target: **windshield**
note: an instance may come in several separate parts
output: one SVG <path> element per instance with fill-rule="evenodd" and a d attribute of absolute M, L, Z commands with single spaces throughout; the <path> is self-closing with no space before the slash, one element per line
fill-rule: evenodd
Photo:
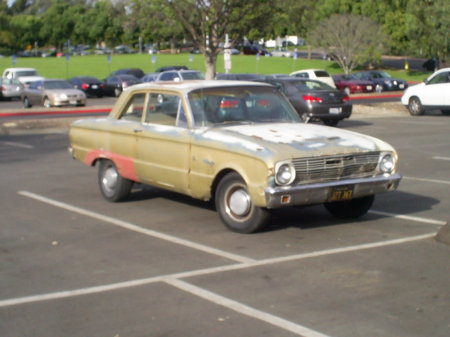
<path fill-rule="evenodd" d="M 28 71 L 19 71 L 15 74 L 17 74 L 17 77 L 32 76 L 36 76 L 38 75 L 36 71 L 30 70 Z"/>
<path fill-rule="evenodd" d="M 221 125 L 231 123 L 264 123 L 271 122 L 290 123 L 299 121 L 298 115 L 286 99 L 280 94 L 276 88 L 268 87 L 246 86 L 236 86 L 234 87 L 224 87 L 201 89 L 195 90 L 189 94 L 189 99 L 194 119 L 194 124 L 196 127 Z"/>
<path fill-rule="evenodd" d="M 44 88 L 47 89 L 73 89 L 72 85 L 69 82 L 65 81 L 45 81 L 44 84 Z"/>

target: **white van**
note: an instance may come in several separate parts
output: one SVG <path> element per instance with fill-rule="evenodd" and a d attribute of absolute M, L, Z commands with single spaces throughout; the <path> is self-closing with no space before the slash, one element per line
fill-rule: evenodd
<path fill-rule="evenodd" d="M 38 80 L 42 80 L 45 78 L 37 74 L 36 69 L 32 68 L 6 68 L 3 73 L 2 77 L 6 79 L 17 79 L 23 84 L 27 86 L 30 83 Z"/>

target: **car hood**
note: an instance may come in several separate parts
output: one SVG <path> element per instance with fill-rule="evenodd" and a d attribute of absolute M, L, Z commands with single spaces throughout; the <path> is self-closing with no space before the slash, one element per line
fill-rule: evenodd
<path fill-rule="evenodd" d="M 237 151 L 247 155 L 251 154 L 276 160 L 281 160 L 306 156 L 317 156 L 376 151 L 395 151 L 390 145 L 378 139 L 357 133 L 340 129 L 311 124 L 295 123 L 280 123 L 276 124 L 241 125 L 212 128 L 196 132 L 197 141 L 208 142 L 208 146 Z"/>

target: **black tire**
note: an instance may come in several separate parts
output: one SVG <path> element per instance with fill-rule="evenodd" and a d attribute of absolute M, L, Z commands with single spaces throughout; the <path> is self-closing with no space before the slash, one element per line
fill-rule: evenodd
<path fill-rule="evenodd" d="M 248 192 L 246 184 L 239 174 L 234 172 L 226 175 L 218 184 L 215 194 L 215 203 L 216 209 L 223 223 L 232 231 L 240 233 L 254 233 L 263 228 L 269 216 L 269 212 L 265 209 L 254 205 Z"/>
<path fill-rule="evenodd" d="M 102 194 L 105 199 L 112 202 L 116 202 L 121 201 L 127 198 L 130 192 L 133 182 L 120 176 L 120 175 L 115 165 L 112 161 L 108 160 L 103 160 L 99 162 L 98 175 L 98 182 L 100 190 Z"/>
<path fill-rule="evenodd" d="M 29 101 L 30 100 L 26 97 L 24 97 L 22 101 L 23 103 L 23 107 L 26 108 L 31 108 L 32 106 Z"/>
<path fill-rule="evenodd" d="M 341 218 L 358 218 L 364 215 L 368 212 L 372 205 L 374 201 L 375 197 L 374 195 L 358 198 L 346 201 L 341 201 L 326 203 L 324 205 L 328 212 L 334 216 Z"/>
<path fill-rule="evenodd" d="M 340 120 L 334 119 L 324 119 L 323 121 L 324 125 L 329 126 L 330 126 L 334 127 L 338 125 L 339 121 Z"/>
<path fill-rule="evenodd" d="M 409 100 L 408 105 L 408 109 L 410 113 L 412 116 L 416 116 L 423 115 L 424 111 L 424 109 L 420 100 L 418 97 L 411 97 Z"/>

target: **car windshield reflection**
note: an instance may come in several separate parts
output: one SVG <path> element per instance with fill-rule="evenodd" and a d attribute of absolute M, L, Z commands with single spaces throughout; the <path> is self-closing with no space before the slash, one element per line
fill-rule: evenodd
<path fill-rule="evenodd" d="M 276 88 L 266 87 L 251 87 L 247 86 L 243 87 L 224 87 L 203 89 L 195 90 L 189 94 L 189 100 L 194 120 L 195 127 L 214 126 L 222 126 L 226 124 L 239 124 L 276 122 L 279 123 L 291 123 L 300 121 L 298 115 L 289 103 L 279 93 Z"/>

